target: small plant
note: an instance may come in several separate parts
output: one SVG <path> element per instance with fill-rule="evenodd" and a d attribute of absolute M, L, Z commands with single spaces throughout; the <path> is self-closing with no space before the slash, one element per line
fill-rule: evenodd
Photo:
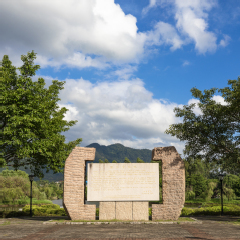
<path fill-rule="evenodd" d="M 152 216 L 152 208 L 149 208 L 149 216 Z"/>

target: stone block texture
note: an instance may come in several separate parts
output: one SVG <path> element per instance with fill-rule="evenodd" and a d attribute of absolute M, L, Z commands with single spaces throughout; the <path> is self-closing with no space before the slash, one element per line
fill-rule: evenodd
<path fill-rule="evenodd" d="M 124 220 L 149 220 L 149 214 L 148 212 L 149 202 L 128 202 L 119 201 L 115 202 L 100 202 L 99 209 L 99 220 L 109 220 L 113 219 Z"/>
<path fill-rule="evenodd" d="M 88 205 L 84 204 L 84 191 L 85 169 L 85 161 L 93 161 L 95 158 L 95 154 L 96 148 L 75 147 L 66 160 L 65 164 L 64 175 L 64 185 L 63 204 L 64 208 L 68 215 L 71 220 L 95 220 L 96 216 L 96 205 Z"/>
<path fill-rule="evenodd" d="M 109 220 L 116 219 L 116 202 L 100 202 L 99 205 L 99 220 Z"/>
<path fill-rule="evenodd" d="M 162 190 L 163 204 L 152 204 L 152 220 L 176 220 L 180 217 L 181 211 L 184 205 L 185 199 L 185 168 L 184 163 L 174 146 L 168 147 L 157 147 L 152 150 L 152 160 L 162 160 Z"/>
<path fill-rule="evenodd" d="M 116 202 L 116 219 L 123 220 L 132 220 L 132 214 L 133 216 L 132 209 L 132 204 L 133 206 L 132 202 L 122 202 L 118 201 L 120 202 Z"/>
<path fill-rule="evenodd" d="M 132 220 L 144 220 L 148 221 L 149 219 L 149 202 L 133 202 L 133 216 Z"/>

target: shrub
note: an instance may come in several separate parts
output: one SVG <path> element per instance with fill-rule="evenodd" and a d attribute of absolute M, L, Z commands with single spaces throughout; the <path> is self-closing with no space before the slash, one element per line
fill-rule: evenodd
<path fill-rule="evenodd" d="M 195 199 L 195 193 L 192 191 L 187 191 L 186 194 L 186 200 L 191 200 Z"/>
<path fill-rule="evenodd" d="M 0 218 L 8 218 L 15 217 L 24 216 L 28 216 L 29 214 L 30 213 L 26 213 L 21 211 L 0 211 Z"/>
<path fill-rule="evenodd" d="M 149 208 L 149 216 L 152 216 L 152 208 Z"/>
<path fill-rule="evenodd" d="M 203 208 L 203 207 L 195 209 L 185 208 L 185 207 L 182 209 L 181 216 L 185 216 L 194 215 L 192 216 L 201 215 L 220 215 L 221 211 L 221 206 L 215 206 L 211 207 L 207 207 Z M 224 214 L 229 215 L 239 216 L 240 214 L 240 207 L 235 205 L 229 205 L 227 206 L 223 206 L 223 210 Z"/>
<path fill-rule="evenodd" d="M 99 208 L 96 208 L 96 216 L 99 216 Z"/>
<path fill-rule="evenodd" d="M 67 215 L 64 209 L 62 208 L 60 208 L 60 206 L 56 204 L 49 204 L 40 206 L 33 205 L 32 208 L 33 216 L 65 216 Z M 23 212 L 28 213 L 29 215 L 30 211 L 30 205 L 27 205 L 23 208 Z"/>

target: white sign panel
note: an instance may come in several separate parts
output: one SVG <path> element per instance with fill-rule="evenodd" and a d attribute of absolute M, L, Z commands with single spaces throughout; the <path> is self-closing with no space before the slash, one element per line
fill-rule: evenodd
<path fill-rule="evenodd" d="M 88 180 L 87 191 L 87 201 L 159 201 L 159 163 L 88 163 L 88 172 L 87 176 Z"/>

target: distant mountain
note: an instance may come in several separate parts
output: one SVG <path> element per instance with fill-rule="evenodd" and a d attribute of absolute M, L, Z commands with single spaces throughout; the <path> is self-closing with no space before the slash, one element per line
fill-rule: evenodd
<path fill-rule="evenodd" d="M 93 143 L 85 147 L 93 148 L 91 147 L 96 148 L 95 160 L 92 162 L 97 163 L 99 163 L 99 159 L 103 160 L 103 162 L 106 158 L 110 163 L 114 160 L 115 160 L 119 163 L 123 163 L 126 156 L 132 163 L 136 163 L 138 157 L 142 160 L 147 163 L 151 163 L 152 151 L 148 149 L 136 149 L 128 147 L 126 147 L 123 145 L 119 143 L 113 144 L 108 146 L 102 145 L 97 144 L 99 143 Z"/>
<path fill-rule="evenodd" d="M 103 145 L 99 145 L 98 143 L 93 143 L 85 147 L 93 148 L 92 147 L 96 148 L 95 161 L 94 159 L 93 163 L 99 163 L 99 159 L 103 160 L 108 159 L 108 160 L 111 164 L 113 160 L 115 160 L 119 163 L 123 163 L 126 156 L 132 163 L 136 163 L 138 157 L 142 160 L 147 163 L 151 163 L 152 151 L 148 149 L 135 149 L 123 146 L 123 145 L 118 143 L 107 146 Z M 63 174 L 61 173 L 53 174 L 53 171 L 49 171 L 47 174 L 45 170 L 44 172 L 44 176 L 43 180 L 56 181 L 63 180 Z M 30 174 L 30 170 L 25 170 L 23 166 L 19 169 Z M 5 169 L 1 168 L 0 167 L 0 172 Z M 11 167 L 9 167 L 9 171 L 10 170 L 14 169 Z M 40 180 L 37 178 L 35 178 L 35 180 Z"/>

